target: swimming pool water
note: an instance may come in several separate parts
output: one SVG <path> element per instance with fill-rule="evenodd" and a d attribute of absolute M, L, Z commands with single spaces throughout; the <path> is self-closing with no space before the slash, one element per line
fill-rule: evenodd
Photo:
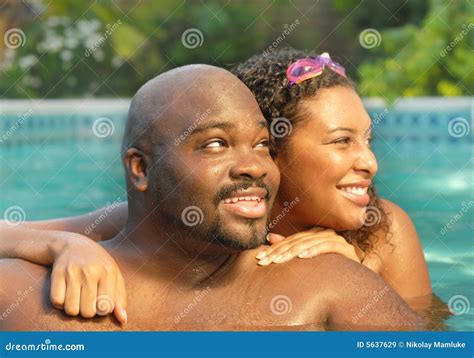
<path fill-rule="evenodd" d="M 375 137 L 373 147 L 378 159 L 379 167 L 376 184 L 380 194 L 404 208 L 415 223 L 424 248 L 435 293 L 447 302 L 460 296 L 464 297 L 461 303 L 474 304 L 474 288 L 473 187 L 472 138 L 463 137 L 458 141 L 446 135 L 445 129 L 435 129 L 428 126 L 422 130 L 402 129 L 401 123 L 397 123 L 397 116 L 393 114 L 386 119 L 393 122 L 395 130 L 386 121 L 374 126 Z M 119 154 L 124 112 L 113 118 L 115 130 L 112 136 L 100 138 L 89 133 L 95 116 L 79 117 L 70 120 L 71 116 L 56 115 L 54 127 L 48 129 L 49 117 L 41 127 L 37 118 L 27 119 L 36 122 L 18 129 L 15 135 L 15 141 L 0 143 L 0 214 L 13 206 L 20 206 L 28 220 L 40 219 L 81 214 L 103 206 L 108 203 L 126 200 L 122 165 Z M 474 314 L 472 306 L 469 311 L 459 315 L 453 315 L 447 322 L 448 329 L 459 330 L 474 330 Z M 13 117 L 0 117 L 0 130 L 11 128 Z"/>

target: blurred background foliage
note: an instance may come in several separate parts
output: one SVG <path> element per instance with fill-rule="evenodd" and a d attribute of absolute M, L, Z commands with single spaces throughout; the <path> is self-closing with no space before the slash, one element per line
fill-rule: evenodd
<path fill-rule="evenodd" d="M 176 66 L 192 63 L 207 63 L 227 68 L 273 46 L 287 46 L 319 52 L 327 51 L 347 68 L 350 75 L 359 82 L 361 94 L 365 96 L 379 96 L 391 99 L 401 96 L 423 96 L 434 95 L 449 96 L 472 95 L 474 88 L 474 9 L 469 0 L 412 0 L 374 1 L 370 0 L 298 1 L 228 1 L 116 0 L 112 1 L 42 0 L 0 0 L 0 28 L 2 36 L 14 27 L 22 30 L 25 36 L 23 45 L 13 49 L 6 46 L 5 41 L 0 42 L 0 89 L 2 98 L 122 97 L 130 97 L 146 81 L 159 73 Z M 377 30 L 381 36 L 379 45 L 368 49 L 360 45 L 359 34 L 368 27 Z M 183 45 L 182 34 L 191 27 L 203 33 L 198 47 L 190 48 Z"/>

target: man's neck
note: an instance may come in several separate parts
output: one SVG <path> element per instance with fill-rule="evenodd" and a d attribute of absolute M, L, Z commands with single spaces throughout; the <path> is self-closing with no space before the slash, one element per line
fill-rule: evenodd
<path fill-rule="evenodd" d="M 240 254 L 216 247 L 206 240 L 198 240 L 180 232 L 178 228 L 171 228 L 169 223 L 161 223 L 144 220 L 140 221 L 130 218 L 126 226 L 114 239 L 104 243 L 104 247 L 111 251 L 118 260 L 125 260 L 129 266 L 139 268 L 140 272 L 152 276 L 157 280 L 170 277 L 181 286 L 191 288 L 207 283 L 214 283 L 232 268 Z"/>
<path fill-rule="evenodd" d="M 289 207 L 283 203 L 289 203 L 287 202 L 282 202 L 282 200 L 278 195 L 274 203 L 271 214 L 271 226 L 269 232 L 276 233 L 287 237 L 297 233 L 311 229 L 314 226 L 310 226 L 299 223 L 297 218 L 291 208 L 291 202 Z"/>

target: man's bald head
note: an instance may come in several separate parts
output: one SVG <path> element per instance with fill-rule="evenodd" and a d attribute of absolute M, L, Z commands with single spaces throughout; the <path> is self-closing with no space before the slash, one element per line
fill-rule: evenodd
<path fill-rule="evenodd" d="M 188 65 L 171 70 L 159 75 L 142 86 L 133 97 L 129 112 L 122 148 L 124 152 L 132 146 L 145 152 L 149 151 L 152 143 L 159 145 L 164 144 L 159 140 L 163 134 L 170 134 L 170 126 L 178 121 L 182 124 L 182 128 L 187 128 L 187 122 L 193 123 L 198 116 L 211 111 L 216 115 L 231 102 L 237 105 L 240 100 L 248 100 L 253 97 L 249 89 L 236 77 L 224 69 L 213 66 L 201 65 Z"/>

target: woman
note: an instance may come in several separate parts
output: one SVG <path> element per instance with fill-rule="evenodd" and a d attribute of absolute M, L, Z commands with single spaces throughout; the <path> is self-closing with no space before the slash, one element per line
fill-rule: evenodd
<path fill-rule="evenodd" d="M 267 55 L 257 55 L 232 70 L 253 92 L 270 126 L 270 130 L 275 140 L 275 160 L 281 170 L 281 185 L 272 211 L 271 232 L 267 239 L 273 244 L 256 256 L 260 265 L 285 262 L 295 257 L 306 258 L 329 252 L 338 253 L 362 263 L 380 275 L 405 299 L 422 297 L 424 307 L 430 303 L 431 285 L 420 242 L 411 220 L 401 208 L 377 196 L 372 181 L 377 169 L 377 162 L 370 148 L 371 121 L 351 81 L 346 77 L 344 69 L 325 54 L 310 59 L 305 53 L 289 49 L 283 49 Z M 108 296 L 116 299 L 115 314 L 121 323 L 126 321 L 125 284 L 113 259 L 99 246 L 77 234 L 86 234 L 97 241 L 111 238 L 126 224 L 127 206 L 122 205 L 108 213 L 107 220 L 98 220 L 103 210 L 80 217 L 24 224 L 22 228 L 3 227 L 12 235 L 1 246 L 0 255 L 23 258 L 41 264 L 53 264 L 51 298 L 54 305 L 72 315 L 81 314 L 82 308 L 93 303 L 79 300 L 81 284 L 108 284 Z M 36 230 L 40 230 L 42 239 L 31 239 Z M 111 313 L 98 310 L 99 315 Z M 78 233 L 64 234 L 64 230 Z"/>

